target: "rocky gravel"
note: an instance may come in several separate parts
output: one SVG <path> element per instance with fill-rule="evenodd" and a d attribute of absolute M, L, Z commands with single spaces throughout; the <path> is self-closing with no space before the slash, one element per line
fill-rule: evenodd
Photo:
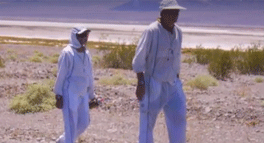
<path fill-rule="evenodd" d="M 264 143 L 264 83 L 257 83 L 253 80 L 257 77 L 253 75 L 241 75 L 233 74 L 230 79 L 223 81 L 219 81 L 219 86 L 210 87 L 206 90 L 186 88 L 187 108 L 187 142 L 194 143 Z M 55 109 L 47 112 L 31 114 L 16 114 L 9 110 L 9 103 L 13 97 L 24 92 L 28 84 L 42 82 L 48 79 L 55 79 L 54 69 L 56 69 L 57 65 L 46 61 L 41 63 L 34 63 L 27 60 L 37 50 L 47 55 L 59 53 L 62 48 L 56 47 L 24 46 L 22 45 L 0 45 L 0 56 L 6 58 L 5 67 L 0 69 L 0 143 L 53 143 L 56 139 L 63 131 L 63 122 L 61 110 Z M 77 142 L 82 143 L 133 143 L 137 142 L 139 121 L 139 108 L 138 103 L 134 94 L 136 89 L 135 85 L 103 85 L 98 82 L 101 78 L 113 76 L 115 74 L 121 74 L 127 78 L 136 78 L 135 72 L 128 70 L 105 69 L 94 67 L 95 85 L 95 93 L 99 96 L 103 98 L 103 104 L 98 108 L 91 110 L 91 124 L 84 134 L 79 138 Z M 187 82 L 192 79 L 197 75 L 201 75 L 208 74 L 206 65 L 181 63 L 181 79 L 185 88 Z M 168 142 L 166 127 L 163 113 L 161 113 L 157 119 L 155 131 L 155 143 L 164 143 Z M 12 49 L 17 55 L 17 59 L 13 60 L 8 59 L 8 55 Z M 96 50 L 91 50 L 92 55 L 96 55 Z"/>

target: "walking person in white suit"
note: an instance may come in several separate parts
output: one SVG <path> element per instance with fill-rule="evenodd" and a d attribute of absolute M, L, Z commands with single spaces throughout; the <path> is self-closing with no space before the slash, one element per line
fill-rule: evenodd
<path fill-rule="evenodd" d="M 65 132 L 57 139 L 56 143 L 74 143 L 78 136 L 83 133 L 88 126 L 90 122 L 89 110 L 89 106 L 88 101 L 95 99 L 93 84 L 93 78 L 91 57 L 88 50 L 86 48 L 86 44 L 90 31 L 88 29 L 80 27 L 76 27 L 72 29 L 72 30 L 69 44 L 63 49 L 60 55 L 58 63 L 58 69 L 56 82 L 54 88 L 54 93 L 56 94 L 57 104 L 56 102 L 57 107 L 62 109 L 63 113 L 64 125 Z"/>
<path fill-rule="evenodd" d="M 137 73 L 138 83 L 136 91 L 136 95 L 140 103 L 140 124 L 139 143 L 153 143 L 153 131 L 157 117 L 161 110 L 164 110 L 170 143 L 185 143 L 186 139 L 186 100 L 185 95 L 182 89 L 182 84 L 179 78 L 180 70 L 182 38 L 182 33 L 178 25 L 175 24 L 178 18 L 179 12 L 185 8 L 179 6 L 176 0 L 162 0 L 160 7 L 160 19 L 152 23 L 148 27 L 143 33 L 138 43 L 135 56 L 133 60 L 133 70 Z"/>

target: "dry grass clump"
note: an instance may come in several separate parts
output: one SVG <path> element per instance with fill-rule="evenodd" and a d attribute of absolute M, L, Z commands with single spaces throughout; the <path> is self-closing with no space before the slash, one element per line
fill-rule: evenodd
<path fill-rule="evenodd" d="M 201 90 L 207 90 L 209 86 L 216 86 L 218 85 L 218 81 L 213 77 L 209 75 L 198 75 L 196 78 L 187 82 L 187 85 L 191 87 L 192 88 L 197 88 Z"/>
<path fill-rule="evenodd" d="M 94 66 L 99 66 L 100 68 L 100 62 L 101 64 L 102 60 L 100 56 L 94 55 L 96 56 L 92 56 L 93 67 Z"/>
<path fill-rule="evenodd" d="M 137 79 L 130 79 L 126 78 L 122 75 L 120 74 L 116 74 L 118 75 L 114 75 L 111 77 L 106 77 L 102 78 L 99 80 L 99 84 L 108 85 L 135 85 L 137 81 L 135 80 Z"/>
<path fill-rule="evenodd" d="M 7 51 L 7 55 L 8 57 L 6 58 L 12 61 L 16 61 L 17 57 L 18 57 L 16 52 L 14 50 L 8 49 Z"/>
<path fill-rule="evenodd" d="M 263 82 L 263 78 L 261 77 L 256 77 L 255 80 L 256 83 L 262 83 Z"/>
<path fill-rule="evenodd" d="M 57 77 L 57 67 L 55 68 L 53 68 L 52 71 L 51 71 L 54 76 Z"/>
<path fill-rule="evenodd" d="M 32 62 L 41 63 L 43 60 L 44 54 L 40 52 L 36 51 L 34 51 L 34 55 L 32 57 L 31 56 L 29 60 Z"/>
<path fill-rule="evenodd" d="M 43 57 L 45 55 L 43 53 L 36 50 L 35 49 L 34 53 L 36 56 Z"/>
<path fill-rule="evenodd" d="M 12 100 L 10 104 L 10 109 L 20 114 L 31 113 L 47 111 L 52 109 L 55 108 L 55 96 L 53 92 L 51 90 L 52 85 L 53 87 L 54 82 L 50 81 L 45 84 L 33 84 L 28 86 L 26 92 L 23 94 L 15 96 Z"/>
<path fill-rule="evenodd" d="M 5 67 L 5 63 L 4 59 L 0 56 L 0 68 L 4 68 Z"/>
<path fill-rule="evenodd" d="M 261 106 L 264 107 L 264 100 L 261 101 Z"/>
<path fill-rule="evenodd" d="M 240 97 L 245 97 L 250 96 L 251 92 L 251 90 L 248 86 L 244 85 L 234 90 L 234 93 Z"/>
<path fill-rule="evenodd" d="M 58 59 L 60 55 L 59 54 L 56 54 L 52 55 L 50 58 L 49 56 L 49 61 L 52 63 L 58 63 Z"/>
<path fill-rule="evenodd" d="M 185 58 L 184 58 L 182 62 L 184 63 L 188 63 L 190 65 L 195 62 L 195 57 L 191 57 L 189 56 Z"/>
<path fill-rule="evenodd" d="M 30 60 L 32 62 L 41 63 L 42 62 L 42 58 L 36 55 L 35 55 L 31 57 Z"/>

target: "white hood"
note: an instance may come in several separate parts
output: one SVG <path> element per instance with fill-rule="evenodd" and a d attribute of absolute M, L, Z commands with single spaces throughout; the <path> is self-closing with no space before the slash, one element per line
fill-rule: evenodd
<path fill-rule="evenodd" d="M 81 47 L 82 46 L 78 40 L 77 37 L 77 33 L 83 30 L 83 29 L 87 29 L 86 28 L 80 27 L 75 27 L 72 29 L 71 36 L 69 42 L 69 44 L 72 48 L 77 49 Z"/>

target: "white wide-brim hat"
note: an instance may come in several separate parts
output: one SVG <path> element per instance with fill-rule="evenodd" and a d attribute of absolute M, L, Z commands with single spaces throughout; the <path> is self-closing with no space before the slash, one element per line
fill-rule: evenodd
<path fill-rule="evenodd" d="M 175 0 L 162 0 L 160 4 L 160 11 L 165 10 L 171 10 L 169 9 L 174 10 L 176 9 L 181 10 L 185 10 L 187 9 L 183 7 L 178 5 L 177 1 Z"/>

